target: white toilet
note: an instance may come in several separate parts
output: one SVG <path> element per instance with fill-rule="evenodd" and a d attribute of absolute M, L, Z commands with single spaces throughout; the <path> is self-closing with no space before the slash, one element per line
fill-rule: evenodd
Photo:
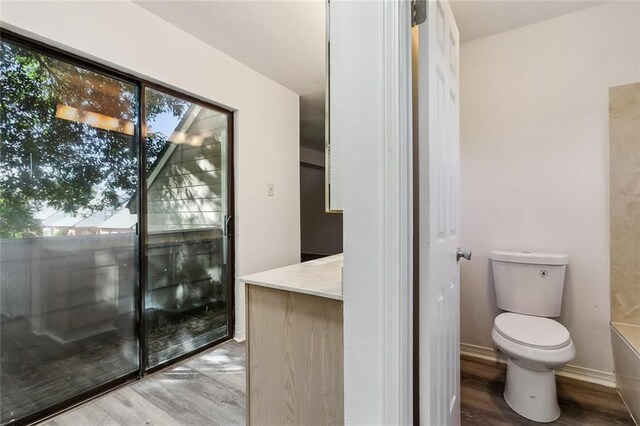
<path fill-rule="evenodd" d="M 574 358 L 576 351 L 567 329 L 555 320 L 546 317 L 556 317 L 560 315 L 566 265 L 569 257 L 563 254 L 499 251 L 491 251 L 490 255 L 498 307 L 506 312 L 495 317 L 492 338 L 497 348 L 508 357 L 507 373 L 504 397 L 508 405 L 521 416 L 539 422 L 552 422 L 560 416 L 560 409 L 557 400 L 554 370 L 564 365 Z"/>

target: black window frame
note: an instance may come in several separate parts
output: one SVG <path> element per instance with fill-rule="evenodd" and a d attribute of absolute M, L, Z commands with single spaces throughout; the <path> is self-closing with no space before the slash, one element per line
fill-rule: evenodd
<path fill-rule="evenodd" d="M 138 221 L 136 230 L 138 270 L 136 292 L 136 336 L 138 343 L 138 370 L 126 375 L 109 381 L 38 411 L 18 419 L 11 420 L 7 425 L 34 424 L 52 418 L 125 385 L 139 380 L 148 374 L 158 371 L 232 339 L 235 331 L 235 237 L 225 232 L 228 246 L 227 255 L 227 262 L 229 269 L 227 276 L 227 331 L 226 335 L 212 342 L 150 368 L 147 367 L 147 353 L 145 321 L 145 300 L 147 271 L 146 252 L 146 237 L 147 233 L 146 202 L 147 198 L 145 134 L 146 123 L 145 98 L 145 89 L 150 88 L 221 113 L 227 115 L 227 185 L 228 207 L 227 216 L 233 218 L 235 214 L 235 191 L 234 148 L 235 144 L 234 111 L 224 108 L 209 101 L 122 71 L 94 60 L 88 59 L 15 32 L 0 26 L 0 39 L 35 51 L 61 61 L 134 85 L 137 89 L 138 101 L 138 120 L 136 124 L 138 172 Z"/>

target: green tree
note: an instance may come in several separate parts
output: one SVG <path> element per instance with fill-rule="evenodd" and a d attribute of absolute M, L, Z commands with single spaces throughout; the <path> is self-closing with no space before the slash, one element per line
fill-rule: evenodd
<path fill-rule="evenodd" d="M 57 106 L 64 105 L 132 122 L 138 127 L 138 89 L 136 85 L 59 60 L 14 43 L 2 40 L 0 62 L 0 237 L 18 237 L 41 233 L 41 227 L 33 213 L 44 205 L 71 213 L 88 213 L 119 206 L 135 194 L 137 188 L 138 140 L 137 136 L 110 130 L 104 130 L 82 123 L 55 117 Z M 167 112 L 179 118 L 186 109 L 186 103 L 177 99 L 153 94 L 147 98 L 146 111 L 148 120 Z M 152 165 L 166 143 L 164 136 L 159 134 L 147 134 L 147 148 L 148 168 Z"/>
<path fill-rule="evenodd" d="M 5 195 L 0 192 L 0 238 L 19 238 L 29 236 L 37 236 L 41 231 L 41 225 L 39 221 L 34 218 L 32 208 L 28 206 L 10 199 L 10 194 Z"/>

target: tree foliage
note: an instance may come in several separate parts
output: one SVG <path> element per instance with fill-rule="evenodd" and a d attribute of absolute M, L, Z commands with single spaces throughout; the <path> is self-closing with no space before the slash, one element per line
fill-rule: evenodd
<path fill-rule="evenodd" d="M 103 130 L 83 123 L 56 118 L 56 109 L 60 104 L 132 122 L 139 129 L 138 104 L 138 86 L 51 57 L 14 43 L 2 41 L 0 68 L 0 237 L 17 237 L 39 233 L 40 226 L 33 213 L 45 205 L 68 213 L 89 214 L 107 208 L 117 208 L 135 194 L 138 184 L 138 136 L 110 130 Z M 147 98 L 146 106 L 147 120 L 151 121 L 160 114 L 167 113 L 180 117 L 186 109 L 186 102 L 152 92 Z M 149 133 L 146 145 L 149 168 L 167 142 L 163 135 Z"/>

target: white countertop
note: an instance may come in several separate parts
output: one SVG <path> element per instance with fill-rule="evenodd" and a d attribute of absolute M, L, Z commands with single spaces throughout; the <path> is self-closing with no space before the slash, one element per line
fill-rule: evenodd
<path fill-rule="evenodd" d="M 302 293 L 339 300 L 343 300 L 342 291 L 342 278 L 343 254 L 339 254 L 307 262 L 292 265 L 245 276 L 239 278 L 242 282 L 277 289 Z"/>

